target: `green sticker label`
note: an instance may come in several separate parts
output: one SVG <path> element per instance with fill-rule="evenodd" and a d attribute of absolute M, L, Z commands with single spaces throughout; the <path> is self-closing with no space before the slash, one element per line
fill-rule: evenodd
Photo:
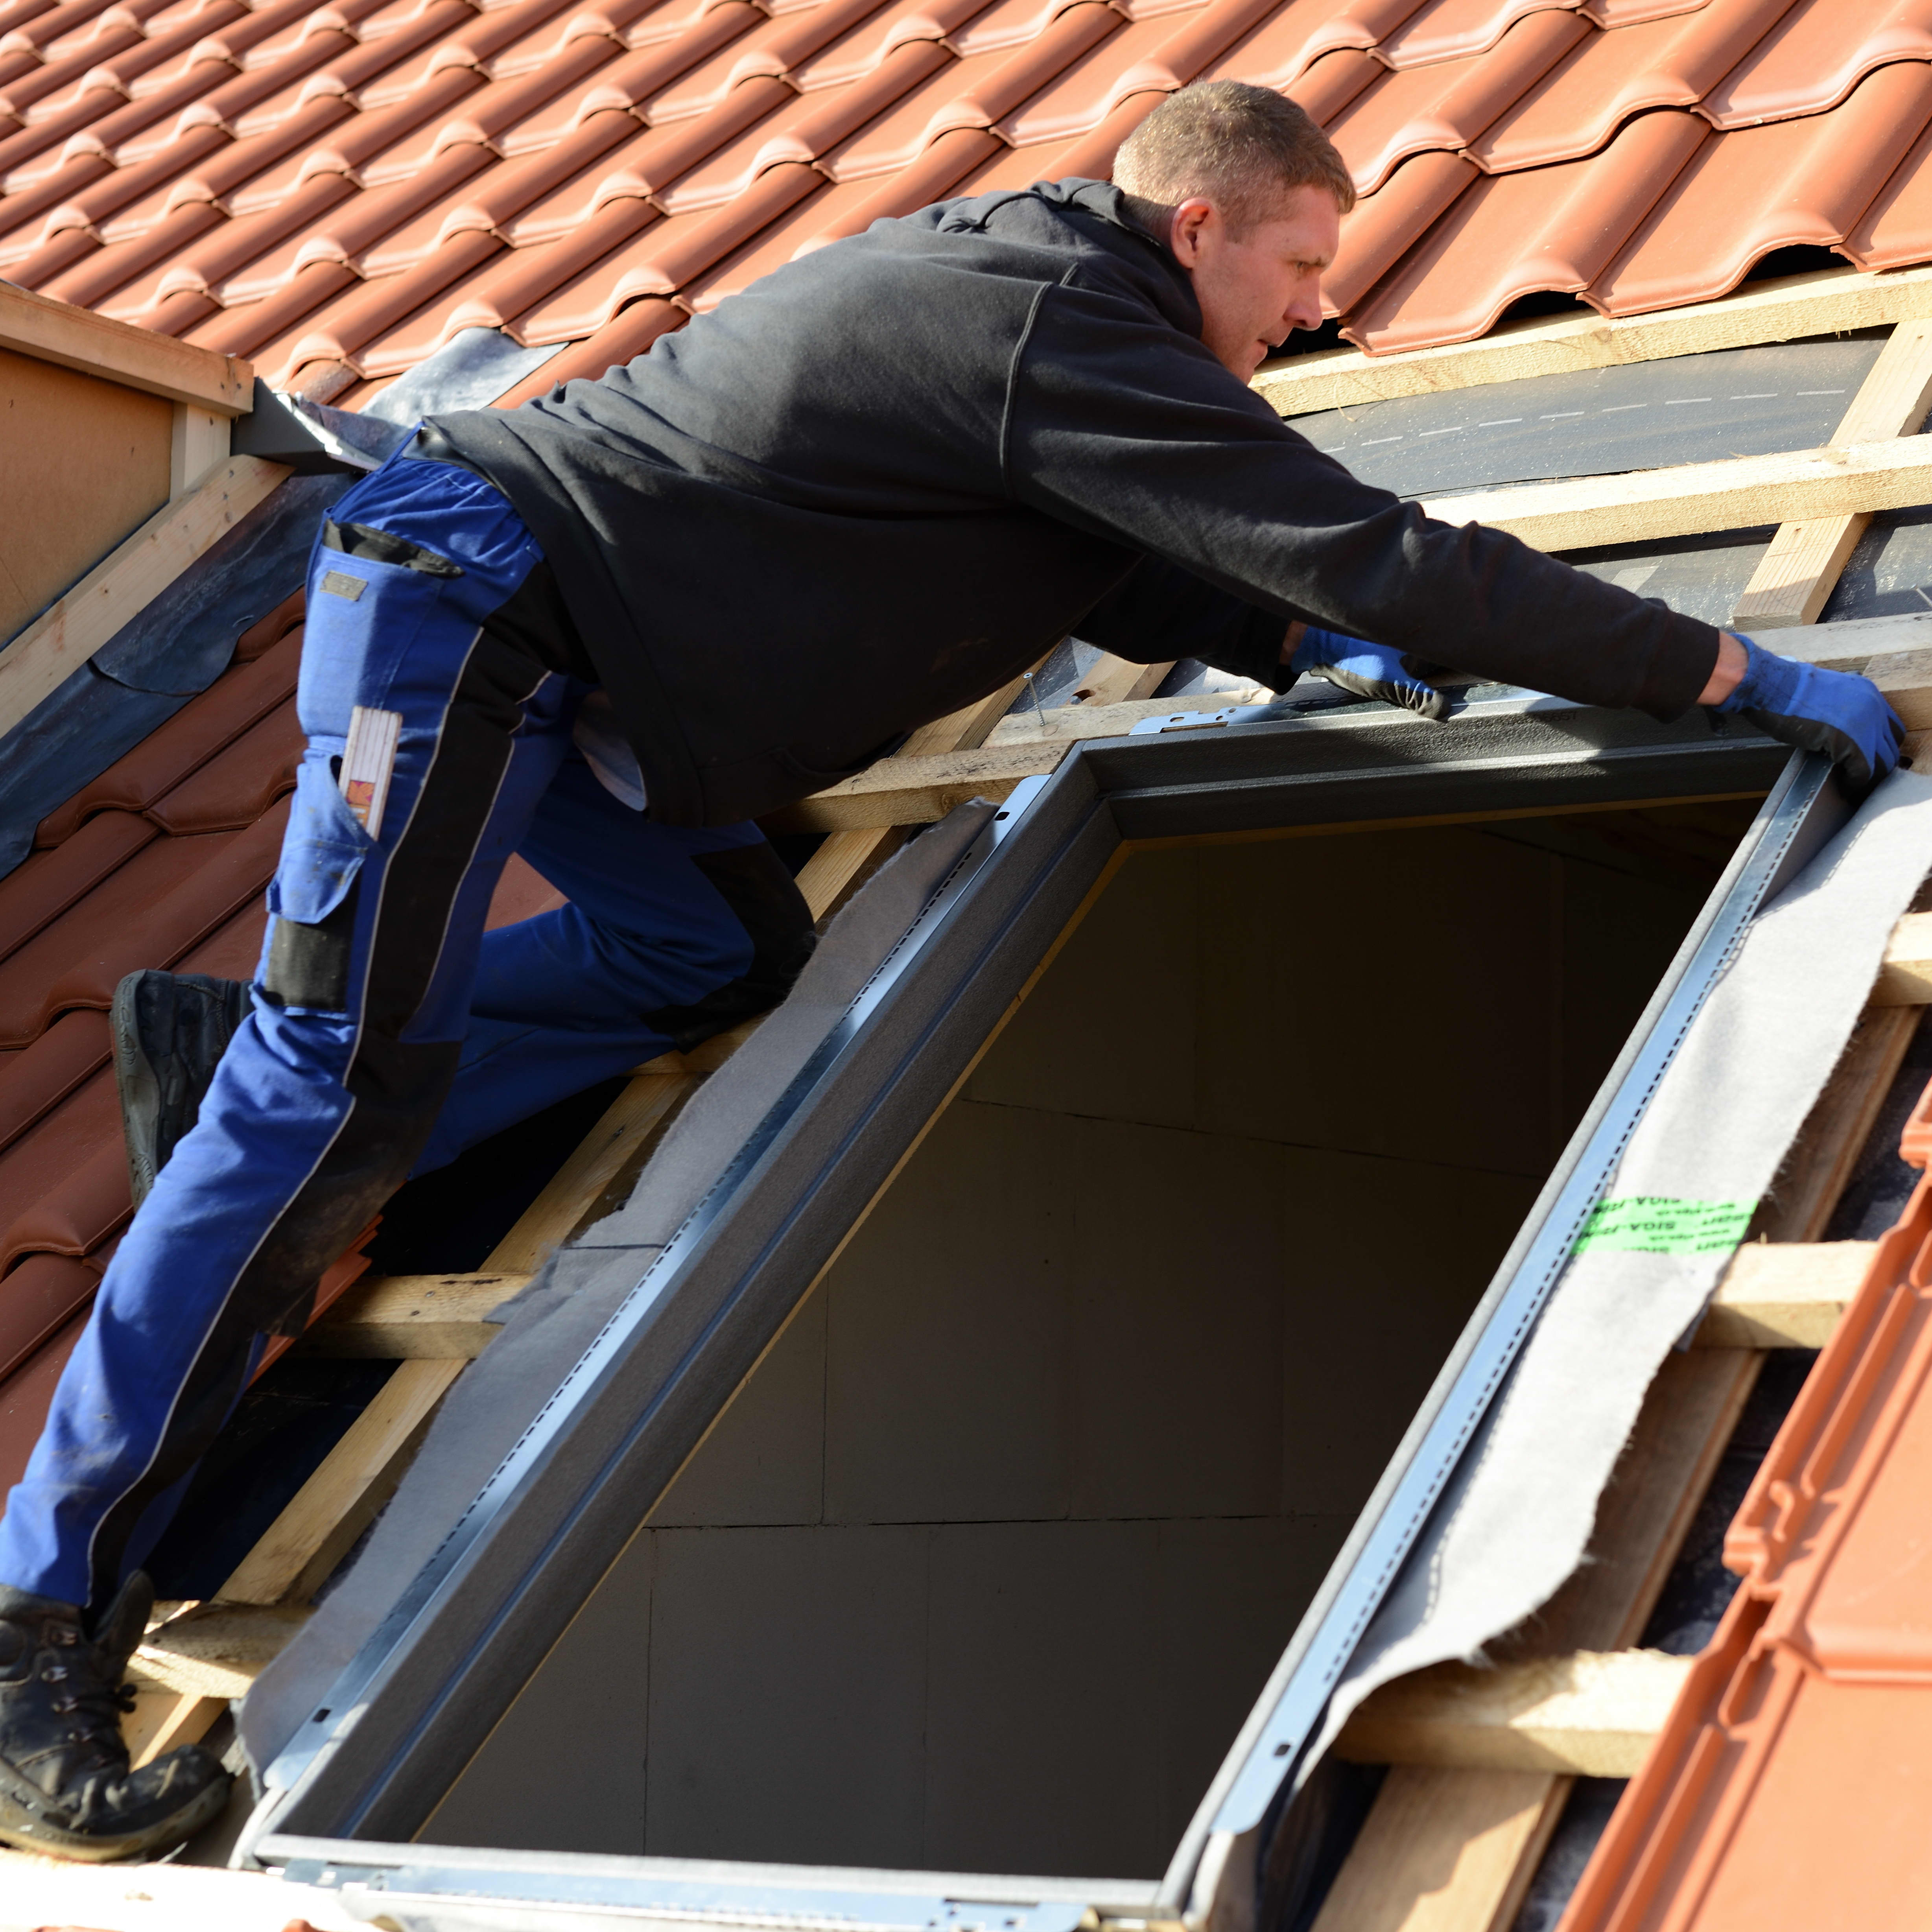
<path fill-rule="evenodd" d="M 1574 1252 L 1621 1250 L 1680 1255 L 1712 1252 L 1733 1249 L 1741 1241 L 1754 1209 L 1755 1202 L 1717 1202 L 1665 1196 L 1631 1196 L 1599 1202 L 1578 1239 Z"/>

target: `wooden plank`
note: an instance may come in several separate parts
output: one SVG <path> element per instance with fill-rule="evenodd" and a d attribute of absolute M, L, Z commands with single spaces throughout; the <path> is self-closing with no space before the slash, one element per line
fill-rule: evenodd
<path fill-rule="evenodd" d="M 172 1862 L 90 1864 L 13 1850 L 0 1850 L 0 1889 L 4 1894 L 8 1926 L 109 1929 L 114 1932 L 368 1932 L 368 1922 L 354 1918 L 332 1890 L 290 1882 L 278 1873 L 236 1870 Z"/>
<path fill-rule="evenodd" d="M 1802 625 L 1813 622 L 1828 599 L 1850 556 L 1870 521 L 1868 513 L 1858 512 L 1827 518 L 1781 525 L 1733 610 L 1734 626 L 1749 632 Z M 1834 446 L 1845 446 L 1912 435 L 1918 430 L 1932 403 L 1932 321 L 1918 319 L 1901 322 L 1893 332 L 1832 437 Z"/>
<path fill-rule="evenodd" d="M 237 1605 L 218 1603 L 157 1604 L 158 1612 L 129 1666 L 128 1680 L 140 1693 L 154 1690 L 231 1701 L 244 1694 L 256 1676 L 285 1648 L 313 1614 L 306 1606 Z"/>
<path fill-rule="evenodd" d="M 462 1360 L 404 1360 L 218 1593 L 224 1602 L 271 1605 L 303 1600 L 320 1586 L 392 1492 L 435 1407 L 466 1363 Z"/>
<path fill-rule="evenodd" d="M 387 1359 L 474 1359 L 495 1337 L 501 1325 L 490 1318 L 493 1312 L 529 1285 L 531 1275 L 500 1272 L 368 1277 L 350 1290 L 303 1339 L 305 1350 L 324 1355 Z"/>
<path fill-rule="evenodd" d="M 1014 713 L 1002 719 L 987 740 L 988 748 L 1001 750 L 1126 735 L 1145 718 L 1163 716 L 1178 710 L 1218 710 L 1231 706 L 1262 701 L 1273 694 L 1259 686 L 1248 686 L 1179 700 L 1145 698 L 1100 704 L 1066 705 L 1052 707 L 1037 716 L 1028 712 Z"/>
<path fill-rule="evenodd" d="M 1751 1226 L 1751 1237 L 1775 1243 L 1810 1243 L 1821 1240 L 1908 1049 L 1919 1017 L 1916 1007 L 1870 1006 L 1864 1010 L 1834 1072 L 1814 1105 Z"/>
<path fill-rule="evenodd" d="M 1376 1932 L 1400 1927 L 1406 1932 L 1508 1932 L 1561 1808 L 1548 1804 L 1552 1779 L 1541 1772 L 1455 1773 L 1399 1766 L 1390 1770 L 1357 1840 L 1322 1904 L 1312 1932 Z"/>
<path fill-rule="evenodd" d="M 1932 913 L 1907 914 L 1899 922 L 1888 940 L 1872 998 L 1875 1004 L 1887 1006 L 1918 1006 L 1932 1001 Z"/>
<path fill-rule="evenodd" d="M 1876 1244 L 1867 1240 L 1831 1243 L 1750 1243 L 1737 1250 L 1694 1337 L 1699 1347 L 1817 1348 L 1826 1346 L 1841 1314 L 1863 1282 Z"/>
<path fill-rule="evenodd" d="M 252 406 L 254 370 L 249 362 L 200 347 L 39 295 L 10 284 L 0 284 L 0 347 L 94 375 L 177 402 L 201 405 L 230 417 L 249 412 Z"/>
<path fill-rule="evenodd" d="M 1103 652 L 1081 678 L 1069 700 L 1072 706 L 1103 706 L 1150 698 L 1172 668 L 1174 661 L 1142 664 Z"/>
<path fill-rule="evenodd" d="M 1384 356 L 1347 350 L 1293 356 L 1258 373 L 1252 386 L 1280 414 L 1292 416 L 1546 375 L 1559 374 L 1900 323 L 1932 316 L 1932 267 L 1872 273 L 1834 268 L 1768 280 L 1726 297 L 1646 315 L 1612 319 L 1592 315 L 1526 321 L 1492 331 L 1478 340 Z"/>
<path fill-rule="evenodd" d="M 485 1271 L 532 1274 L 555 1249 L 562 1245 L 627 1170 L 633 1169 L 701 1081 L 698 1075 L 653 1072 L 634 1076 L 485 1262 Z"/>
<path fill-rule="evenodd" d="M 904 842 L 899 820 L 867 820 L 858 826 L 829 830 L 827 837 L 797 874 L 796 883 L 811 908 L 814 921 L 822 926 Z M 977 749 L 984 743 L 1026 688 L 1025 677 L 1011 680 L 987 698 L 916 729 L 897 755 L 916 757 Z M 803 829 L 827 830 L 820 825 Z"/>
<path fill-rule="evenodd" d="M 1670 1355 L 1654 1381 L 1621 1463 L 1600 1502 L 1588 1560 L 1537 1615 L 1489 1648 L 1501 1663 L 1576 1650 L 1623 1649 L 1640 1636 L 1764 1360 L 1758 1350 L 1713 1348 Z M 1392 1770 L 1318 1918 L 1317 1932 L 1505 1932 L 1570 1794 L 1570 1777 L 1545 1772 L 1451 1770 L 1417 1766 Z"/>
<path fill-rule="evenodd" d="M 1038 739 L 1017 746 L 887 758 L 841 784 L 771 815 L 763 822 L 778 830 L 832 831 L 933 822 L 975 796 L 1003 800 L 1023 778 L 1052 772 L 1072 742 L 1071 738 Z"/>
<path fill-rule="evenodd" d="M 164 506 L 0 651 L 0 734 L 16 725 L 236 521 L 260 503 L 289 472 L 284 466 L 246 456 L 230 458 L 192 493 Z"/>
<path fill-rule="evenodd" d="M 134 1710 L 123 1718 L 121 1729 L 134 1768 L 137 1768 L 182 1745 L 200 1741 L 227 1708 L 230 1700 L 221 1696 L 187 1694 L 166 1690 L 136 1690 Z"/>
<path fill-rule="evenodd" d="M 1742 458 L 1570 482 L 1509 486 L 1426 502 L 1423 507 L 1430 516 L 1458 526 L 1473 522 L 1510 532 L 1546 551 L 1630 542 L 1914 506 L 1932 500 L 1932 455 L 1924 438 L 1905 436 L 1844 446 Z"/>
<path fill-rule="evenodd" d="M 1352 1714 L 1335 1744 L 1338 1755 L 1354 1762 L 1498 1771 L 1544 1771 L 1623 1778 L 1634 1775 L 1664 1724 L 1691 1666 L 1691 1658 L 1632 1650 L 1576 1653 L 1484 1669 L 1452 1662 L 1412 1674 L 1378 1688 Z"/>
<path fill-rule="evenodd" d="M 232 417 L 192 403 L 175 404 L 171 427 L 169 496 L 172 501 L 197 487 L 217 464 L 226 459 L 230 453 Z"/>

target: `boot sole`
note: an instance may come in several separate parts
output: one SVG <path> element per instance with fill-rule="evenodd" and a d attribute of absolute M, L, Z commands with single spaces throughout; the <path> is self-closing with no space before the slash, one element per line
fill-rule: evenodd
<path fill-rule="evenodd" d="M 69 1832 L 42 1822 L 23 1822 L 16 1803 L 0 1796 L 0 1843 L 20 1850 L 90 1863 L 117 1862 L 184 1843 L 218 1817 L 227 1802 L 234 1780 L 226 1774 L 204 1790 L 184 1808 L 139 1832 L 110 1837 Z"/>

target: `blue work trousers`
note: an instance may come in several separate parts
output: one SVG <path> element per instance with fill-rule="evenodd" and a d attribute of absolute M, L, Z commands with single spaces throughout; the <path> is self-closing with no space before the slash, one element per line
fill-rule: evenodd
<path fill-rule="evenodd" d="M 573 748 L 573 720 L 595 677 L 565 619 L 540 550 L 506 497 L 477 474 L 405 452 L 339 500 L 312 557 L 298 706 L 306 739 L 251 1006 L 200 1108 L 114 1256 L 26 1471 L 0 1520 L 0 1581 L 69 1603 L 103 1604 L 154 1542 L 258 1360 L 263 1336 L 298 1317 L 319 1279 L 405 1178 L 561 1098 L 776 1003 L 811 946 L 809 913 L 755 826 L 684 830 L 653 824 L 605 788 Z M 341 766 L 354 706 L 400 715 L 400 734 L 377 836 L 370 837 L 344 796 Z M 484 934 L 485 914 L 503 865 L 517 851 L 569 897 L 566 908 Z"/>

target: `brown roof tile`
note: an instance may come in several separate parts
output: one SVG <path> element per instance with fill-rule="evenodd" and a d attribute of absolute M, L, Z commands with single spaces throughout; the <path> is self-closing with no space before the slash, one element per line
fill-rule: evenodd
<path fill-rule="evenodd" d="M 0 122 L 0 272 L 146 325 L 260 358 L 273 378 L 321 362 L 378 381 L 414 364 L 461 327 L 487 323 L 531 344 L 584 339 L 615 324 L 625 305 L 668 298 L 686 314 L 824 239 L 969 183 L 1009 183 L 1108 165 L 1113 147 L 1158 94 L 1207 73 L 1289 88 L 1332 128 L 1364 191 L 1332 292 L 1352 338 L 1376 350 L 1454 339 L 1485 326 L 1520 294 L 1583 291 L 1616 314 L 1732 284 L 1768 250 L 1795 238 L 1888 263 L 1926 254 L 1912 179 L 1871 179 L 1909 150 L 1875 128 L 1873 100 L 1912 112 L 1912 74 L 1932 63 L 1932 0 L 617 0 L 594 8 L 556 0 L 358 0 L 322 12 L 292 0 L 44 9 L 22 0 L 0 10 L 0 92 L 14 116 Z M 1779 168 L 1725 151 L 1768 122 L 1814 122 L 1819 177 L 1781 208 Z M 1690 130 L 1642 124 L 1688 110 L 1720 136 L 1687 169 Z M 1472 263 L 1436 230 L 1450 202 L 1454 234 L 1480 232 L 1492 254 Z M 1726 231 L 1701 274 L 1684 266 L 1702 224 Z M 1477 184 L 1475 172 L 1539 178 L 1500 196 Z"/>

